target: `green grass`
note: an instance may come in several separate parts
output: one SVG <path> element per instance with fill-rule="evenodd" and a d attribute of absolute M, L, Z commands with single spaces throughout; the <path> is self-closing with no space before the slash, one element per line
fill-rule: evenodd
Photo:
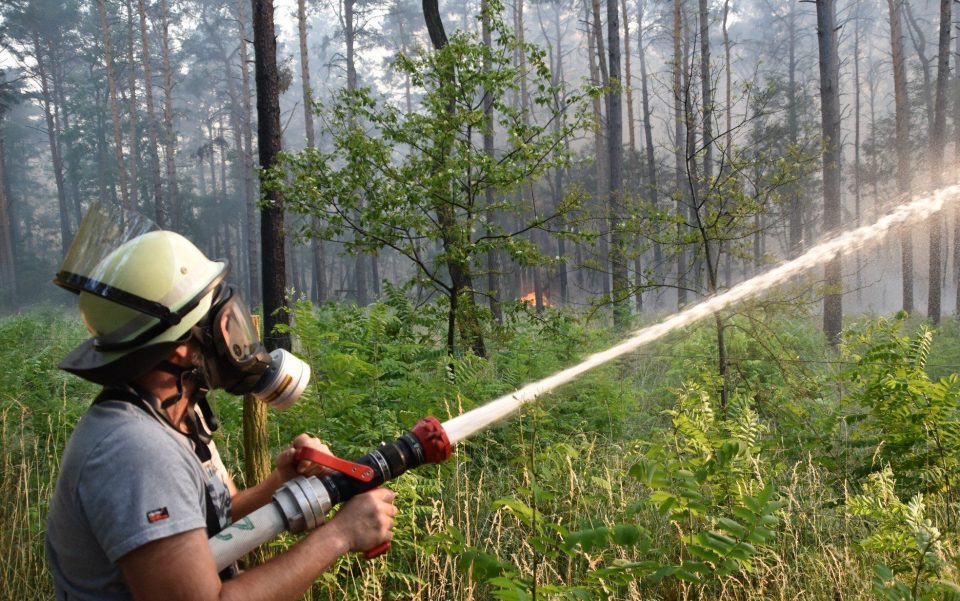
<path fill-rule="evenodd" d="M 715 330 L 699 326 L 590 374 L 461 445 L 447 464 L 417 470 L 393 482 L 401 509 L 395 545 L 386 558 L 370 562 L 348 557 L 317 581 L 309 596 L 315 599 L 451 599 L 570 598 L 665 599 L 851 599 L 896 598 L 892 581 L 875 585 L 877 565 L 894 567 L 893 579 L 918 584 L 916 597 L 946 598 L 936 581 L 956 578 L 958 511 L 945 480 L 925 489 L 926 519 L 940 531 L 938 557 L 916 554 L 911 527 L 894 498 L 906 504 L 916 491 L 897 488 L 894 497 L 869 500 L 874 513 L 854 515 L 848 506 L 876 465 L 883 423 L 851 419 L 863 411 L 850 392 L 857 372 L 828 349 L 811 321 L 760 311 L 733 318 L 728 334 L 731 369 L 728 383 L 738 408 L 723 416 L 716 399 Z M 364 310 L 344 306 L 298 307 L 295 314 L 297 350 L 320 375 L 296 408 L 270 418 L 271 443 L 277 451 L 301 430 L 317 434 L 339 454 L 353 457 L 398 434 L 429 413 L 445 419 L 568 364 L 614 339 L 598 324 L 584 325 L 577 316 L 551 311 L 536 317 L 519 308 L 509 314 L 507 327 L 488 329 L 490 358 L 458 357 L 451 370 L 443 351 L 441 310 L 412 310 L 400 296 Z M 52 589 L 41 551 L 46 509 L 63 445 L 96 389 L 55 369 L 57 361 L 86 335 L 77 320 L 53 308 L 0 320 L 0 353 L 7 368 L 0 379 L 0 496 L 0 599 L 48 599 Z M 773 537 L 727 574 L 708 567 L 693 578 L 655 577 L 653 568 L 690 565 L 697 534 L 714 531 L 744 499 L 768 485 L 779 503 Z M 242 457 L 239 401 L 219 394 L 216 401 L 224 425 L 217 443 L 239 480 Z M 941 326 L 929 354 L 927 374 L 939 379 L 960 354 L 960 332 L 952 321 Z M 639 460 L 658 464 L 667 479 L 656 486 L 628 474 Z M 601 533 L 630 526 L 639 538 L 610 537 L 576 545 L 577 532 Z M 699 389 L 712 417 L 693 411 L 688 395 Z M 712 462 L 726 443 L 740 450 L 721 468 Z M 878 531 L 889 532 L 888 545 L 863 542 Z M 664 508 L 664 499 L 672 496 L 692 509 Z M 678 484 L 705 469 L 703 481 L 691 486 Z M 956 413 L 943 417 L 946 432 L 956 420 Z M 287 535 L 273 544 L 281 548 L 294 542 Z"/>

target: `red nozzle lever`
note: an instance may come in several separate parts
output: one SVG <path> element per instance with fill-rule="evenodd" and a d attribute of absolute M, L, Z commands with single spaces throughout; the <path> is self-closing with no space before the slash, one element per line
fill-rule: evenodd
<path fill-rule="evenodd" d="M 297 462 L 307 460 L 323 466 L 363 482 L 370 482 L 373 478 L 373 470 L 368 466 L 345 460 L 309 447 L 302 447 L 298 450 L 297 457 Z"/>
<path fill-rule="evenodd" d="M 387 541 L 375 547 L 364 552 L 364 558 L 367 560 L 371 560 L 387 552 L 391 546 L 391 541 Z"/>

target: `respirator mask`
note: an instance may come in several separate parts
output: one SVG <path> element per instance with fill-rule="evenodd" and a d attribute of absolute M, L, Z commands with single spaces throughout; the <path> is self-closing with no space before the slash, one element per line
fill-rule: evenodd
<path fill-rule="evenodd" d="M 202 350 L 200 370 L 205 378 L 208 389 L 222 389 L 232 394 L 241 395 L 249 394 L 277 410 L 284 410 L 296 402 L 303 393 L 310 379 L 311 370 L 309 365 L 284 349 L 277 349 L 269 353 L 260 341 L 248 308 L 232 286 L 220 285 L 210 310 L 205 317 L 192 328 L 192 333 Z"/>

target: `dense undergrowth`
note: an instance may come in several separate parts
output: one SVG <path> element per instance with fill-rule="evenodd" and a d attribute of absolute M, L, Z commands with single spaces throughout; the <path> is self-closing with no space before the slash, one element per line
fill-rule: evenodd
<path fill-rule="evenodd" d="M 958 484 L 960 480 L 960 423 L 958 419 L 960 331 L 954 321 L 935 332 L 902 317 L 867 319 L 849 326 L 838 351 L 829 350 L 815 326 L 806 319 L 757 307 L 727 320 L 729 401 L 720 405 L 714 328 L 699 326 L 592 373 L 460 446 L 451 462 L 405 475 L 393 483 L 402 509 L 393 550 L 379 561 L 342 560 L 313 587 L 314 599 L 514 599 L 537 598 L 710 599 L 960 599 Z M 321 374 L 298 405 L 271 420 L 271 440 L 277 450 L 301 430 L 321 436 L 339 455 L 359 455 L 429 414 L 445 419 L 568 364 L 618 337 L 601 326 L 557 310 L 538 315 L 519 305 L 508 312 L 503 326 L 489 326 L 490 358 L 446 357 L 440 335 L 445 317 L 441 309 L 414 306 L 392 289 L 383 302 L 369 307 L 297 305 L 295 312 L 297 350 Z M 52 591 L 41 553 L 46 507 L 65 440 L 94 393 L 93 387 L 55 370 L 56 361 L 85 336 L 78 321 L 59 310 L 46 309 L 0 320 L 4 373 L 0 381 L 0 599 L 47 599 Z M 242 463 L 240 402 L 222 395 L 216 400 L 223 425 L 218 444 L 237 474 Z"/>

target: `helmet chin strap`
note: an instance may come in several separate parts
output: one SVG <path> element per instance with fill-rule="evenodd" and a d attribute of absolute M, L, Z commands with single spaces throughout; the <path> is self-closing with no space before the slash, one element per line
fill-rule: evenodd
<path fill-rule="evenodd" d="M 175 376 L 177 392 L 162 400 L 160 404 L 162 409 L 166 409 L 175 404 L 183 397 L 186 381 L 190 380 L 193 384 L 192 391 L 188 398 L 188 418 L 201 436 L 209 439 L 210 433 L 219 429 L 219 421 L 212 409 L 206 395 L 208 389 L 205 378 L 201 369 L 194 366 L 186 367 L 175 364 L 169 361 L 164 361 L 157 365 L 156 369 Z M 199 406 L 207 427 L 195 420 L 191 410 L 193 406 Z"/>

